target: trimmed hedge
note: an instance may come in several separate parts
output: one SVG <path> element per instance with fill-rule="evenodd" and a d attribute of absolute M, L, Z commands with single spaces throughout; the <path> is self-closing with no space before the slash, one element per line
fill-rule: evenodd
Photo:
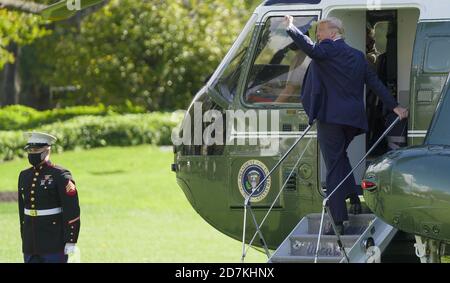
<path fill-rule="evenodd" d="M 134 114 L 139 113 L 144 113 L 145 109 L 141 107 L 135 106 L 128 104 L 124 106 L 105 106 L 101 104 L 97 106 L 79 106 L 42 111 L 38 111 L 27 106 L 19 105 L 8 106 L 0 109 L 0 130 L 5 131 L 33 129 L 48 124 L 60 121 L 64 121 L 79 116 L 91 115 L 100 116 L 107 116 L 128 113 Z"/>
<path fill-rule="evenodd" d="M 53 147 L 53 151 L 60 152 L 65 150 L 82 149 L 88 149 L 97 147 L 112 146 L 130 146 L 143 144 L 166 145 L 171 145 L 171 135 L 172 129 L 180 123 L 183 117 L 182 113 L 150 113 L 146 114 L 132 114 L 109 116 L 82 116 L 71 119 L 64 122 L 58 122 L 34 129 L 36 131 L 45 132 L 55 136 L 59 139 Z M 0 161 L 4 161 L 11 160 L 17 157 L 24 157 L 26 154 L 23 148 L 26 143 L 23 131 L 0 131 Z"/>

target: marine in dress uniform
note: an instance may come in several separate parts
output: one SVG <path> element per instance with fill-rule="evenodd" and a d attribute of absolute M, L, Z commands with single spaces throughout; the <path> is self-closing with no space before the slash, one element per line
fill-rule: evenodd
<path fill-rule="evenodd" d="M 29 161 L 32 166 L 20 173 L 18 184 L 18 201 L 20 221 L 20 230 L 22 241 L 22 247 L 25 263 L 39 262 L 44 263 L 64 263 L 68 261 L 68 254 L 74 253 L 80 229 L 80 210 L 77 190 L 75 181 L 69 171 L 50 162 L 51 145 L 56 141 L 55 137 L 42 133 L 26 133 L 28 140 L 26 147 Z"/>
<path fill-rule="evenodd" d="M 402 118 L 406 118 L 408 114 L 406 108 L 400 107 L 387 88 L 382 83 L 367 62 L 365 54 L 347 45 L 342 36 L 343 30 L 341 21 L 335 18 L 329 18 L 319 22 L 317 33 L 319 42 L 315 43 L 293 24 L 292 16 L 286 16 L 287 33 L 302 51 L 306 53 L 312 60 L 304 80 L 301 96 L 303 107 L 308 115 L 310 124 L 317 119 L 318 140 L 325 162 L 327 171 L 326 182 L 328 196 L 352 169 L 347 154 L 347 149 L 354 137 L 368 131 L 368 124 L 364 101 L 364 86 L 367 85 L 383 102 L 389 111 L 393 111 Z M 360 212 L 360 205 L 356 190 L 357 186 L 353 174 L 346 181 L 329 199 L 329 208 L 340 234 L 344 234 L 344 221 L 348 220 L 348 213 L 345 200 L 350 197 L 354 211 Z M 329 227 L 329 234 L 333 233 Z"/>

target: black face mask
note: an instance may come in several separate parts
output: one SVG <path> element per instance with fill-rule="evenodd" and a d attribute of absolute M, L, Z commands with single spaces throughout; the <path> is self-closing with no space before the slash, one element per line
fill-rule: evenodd
<path fill-rule="evenodd" d="M 42 157 L 42 153 L 37 153 L 33 154 L 29 153 L 28 156 L 29 163 L 35 167 L 40 164 L 43 160 Z"/>

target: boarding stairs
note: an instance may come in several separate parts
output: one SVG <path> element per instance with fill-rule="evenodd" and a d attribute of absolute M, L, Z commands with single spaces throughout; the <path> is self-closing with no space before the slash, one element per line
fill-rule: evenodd
<path fill-rule="evenodd" d="M 257 190 L 275 171 L 305 136 L 312 126 L 308 127 L 258 185 L 252 189 L 252 193 L 246 197 L 244 204 L 243 234 L 242 241 L 243 246 L 241 262 L 244 262 L 248 249 L 246 245 L 246 229 L 248 212 L 256 228 L 256 231 L 248 246 L 250 247 L 258 235 L 270 263 L 293 262 L 306 263 L 310 262 L 337 263 L 343 262 L 352 263 L 379 262 L 382 254 L 397 233 L 397 229 L 385 223 L 373 214 L 349 215 L 349 221 L 344 222 L 344 235 L 337 234 L 336 225 L 331 218 L 328 203 L 329 198 L 339 189 L 346 179 L 350 177 L 354 170 L 364 162 L 369 155 L 381 141 L 401 119 L 397 118 L 353 169 L 331 193 L 324 199 L 322 213 L 308 215 L 303 218 L 275 252 L 271 255 L 262 233 L 261 228 L 286 185 L 310 144 L 308 142 L 267 213 L 261 223 L 257 222 L 250 200 L 253 195 Z M 324 235 L 324 230 L 334 231 L 336 235 Z"/>
<path fill-rule="evenodd" d="M 397 230 L 372 214 L 367 214 L 351 215 L 350 213 L 348 222 L 344 222 L 344 235 L 340 236 L 343 246 L 345 249 L 350 263 L 360 263 L 377 262 L 381 260 L 381 255 L 386 249 L 396 234 Z M 309 214 L 303 218 L 269 259 L 268 263 L 314 263 L 318 236 L 321 218 L 321 214 Z M 347 262 L 338 244 L 338 237 L 334 235 L 322 235 L 319 247 L 317 263 L 342 263 Z M 329 227 L 331 224 L 328 216 L 326 216 L 324 222 L 324 227 Z"/>

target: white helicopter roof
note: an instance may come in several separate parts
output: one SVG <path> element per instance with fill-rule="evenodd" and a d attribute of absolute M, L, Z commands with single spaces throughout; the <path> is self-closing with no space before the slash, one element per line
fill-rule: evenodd
<path fill-rule="evenodd" d="M 325 17 L 331 10 L 338 9 L 366 9 L 371 10 L 388 9 L 411 8 L 418 8 L 420 11 L 420 20 L 443 20 L 450 19 L 450 1 L 444 0 L 266 0 L 256 10 L 257 13 L 265 13 L 266 11 L 281 10 L 322 10 Z"/>

